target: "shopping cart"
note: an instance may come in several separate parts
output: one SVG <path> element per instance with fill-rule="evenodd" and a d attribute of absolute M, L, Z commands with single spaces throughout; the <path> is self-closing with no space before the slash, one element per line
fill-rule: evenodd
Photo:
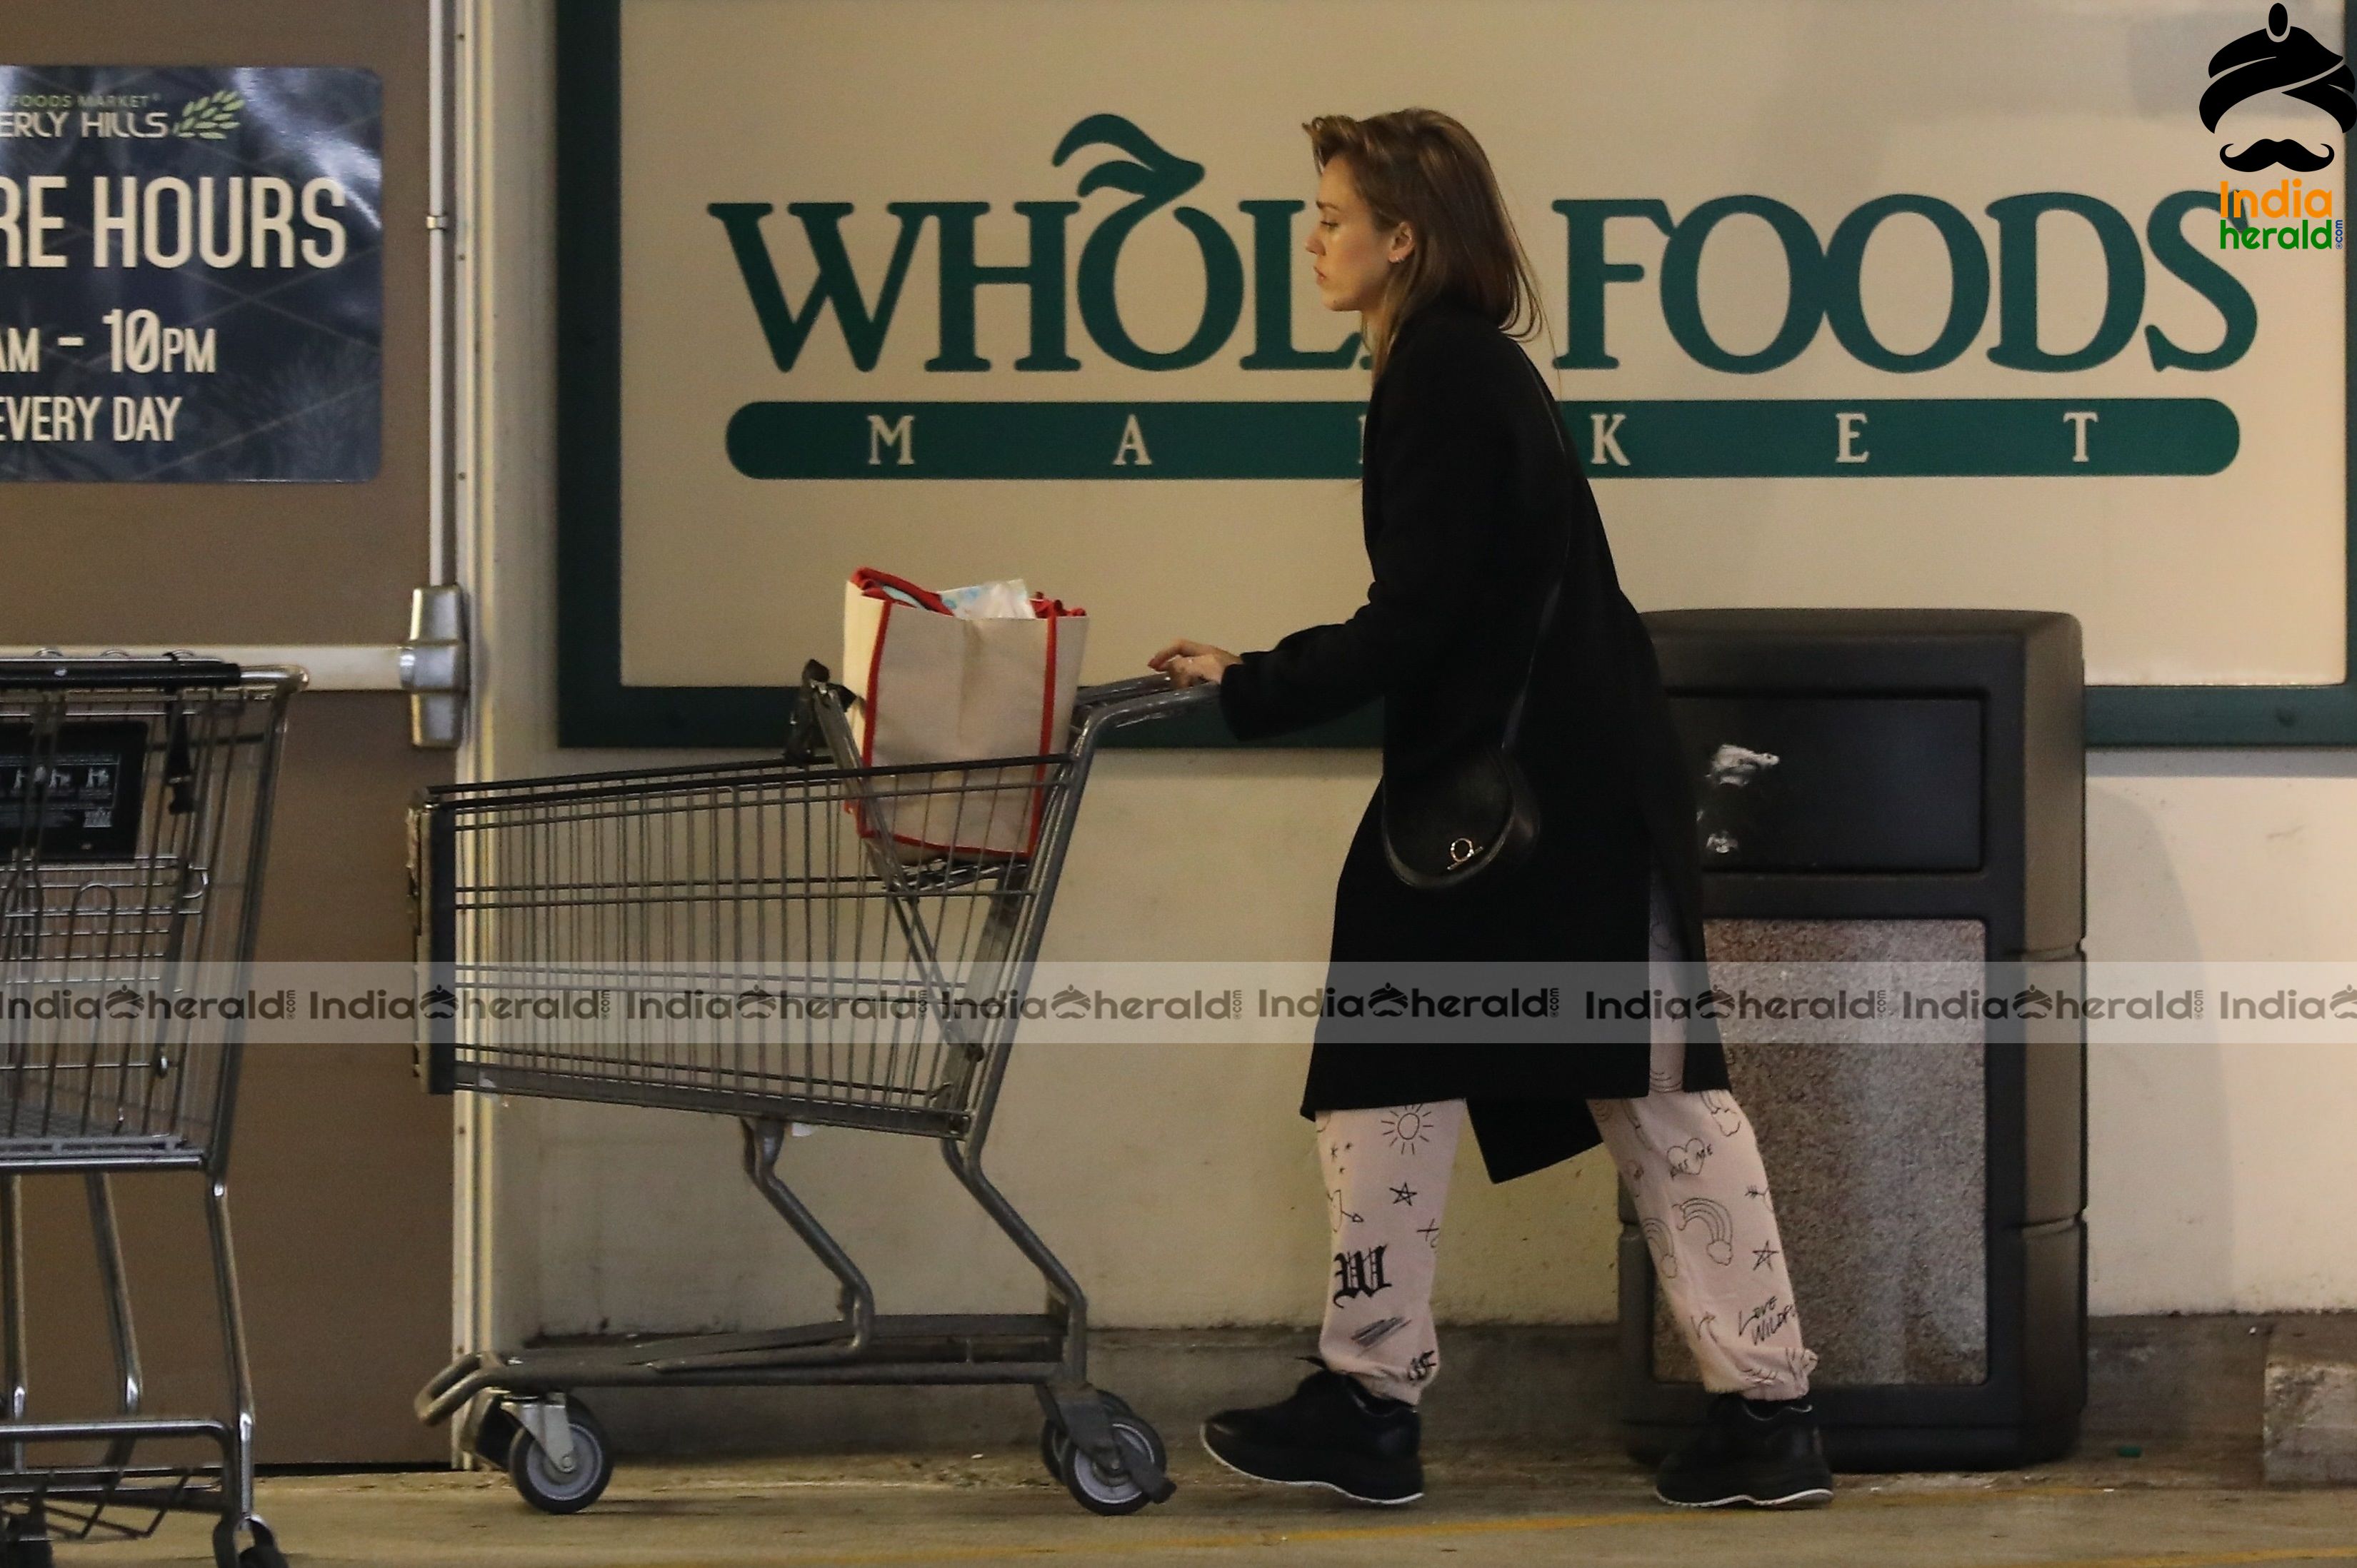
<path fill-rule="evenodd" d="M 1159 675 L 1080 691 L 1067 752 L 938 767 L 857 768 L 846 716 L 851 697 L 813 663 L 799 692 L 794 736 L 784 760 L 612 773 L 430 789 L 412 820 L 430 1015 L 424 1061 L 431 1088 L 673 1108 L 739 1118 L 746 1176 L 840 1285 L 835 1318 L 786 1328 L 466 1355 L 431 1381 L 416 1403 L 429 1424 L 468 1411 L 461 1435 L 538 1509 L 571 1513 L 594 1502 L 611 1477 L 611 1444 L 573 1390 L 603 1387 L 859 1384 L 1029 1384 L 1043 1408 L 1042 1460 L 1082 1507 L 1122 1515 L 1172 1495 L 1162 1439 L 1120 1399 L 1086 1382 L 1086 1294 L 983 1170 L 982 1158 L 1025 993 L 1096 746 L 1107 732 L 1198 705 L 1211 688 L 1174 689 Z M 957 1180 L 1043 1277 L 1048 1299 L 1041 1314 L 881 1315 L 865 1274 L 777 1173 L 781 1146 L 795 1127 L 831 1126 L 933 1137 Z M 668 994 L 707 998 L 701 1023 L 648 1022 L 629 1005 L 585 1026 L 585 998 Z"/>
<path fill-rule="evenodd" d="M 179 1004 L 242 995 L 255 938 L 266 832 L 289 699 L 307 683 L 302 671 L 175 657 L 0 658 L 0 1312 L 8 1405 L 0 1421 L 0 1568 L 47 1568 L 53 1539 L 148 1535 L 175 1509 L 219 1512 L 212 1545 L 218 1568 L 284 1568 L 273 1534 L 253 1511 L 253 1408 L 227 1212 L 226 1179 L 244 1023 L 238 1008 Z M 143 1411 L 143 1377 L 110 1187 L 113 1176 L 178 1170 L 200 1176 L 233 1412 L 231 1417 L 160 1417 Z M 91 1421 L 29 1421 L 22 1183 L 27 1176 L 68 1174 L 83 1178 L 113 1353 L 117 1414 Z"/>

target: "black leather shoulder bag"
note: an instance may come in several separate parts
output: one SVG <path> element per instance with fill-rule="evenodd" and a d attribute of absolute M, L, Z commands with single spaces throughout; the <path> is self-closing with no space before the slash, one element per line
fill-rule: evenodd
<path fill-rule="evenodd" d="M 1514 753 L 1539 650 L 1554 621 L 1568 564 L 1570 529 L 1566 525 L 1565 556 L 1543 606 L 1520 687 L 1507 713 L 1499 742 L 1480 746 L 1406 779 L 1386 775 L 1381 786 L 1380 824 L 1386 858 L 1394 875 L 1410 888 L 1446 892 L 1468 886 L 1487 871 L 1507 869 L 1529 860 L 1542 826 L 1538 803 Z M 1566 465 L 1573 460 L 1554 399 L 1534 366 L 1532 370 Z"/>

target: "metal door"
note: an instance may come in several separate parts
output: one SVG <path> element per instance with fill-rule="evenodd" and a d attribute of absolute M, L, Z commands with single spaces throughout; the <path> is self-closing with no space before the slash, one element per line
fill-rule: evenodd
<path fill-rule="evenodd" d="M 266 877 L 260 961 L 407 961 L 411 956 L 403 813 L 417 788 L 451 779 L 457 694 L 420 704 L 403 692 L 403 678 L 463 686 L 465 652 L 455 590 L 416 595 L 450 578 L 456 474 L 450 435 L 451 165 L 442 105 L 452 52 L 443 0 L 250 0 L 188 7 L 124 0 L 17 7 L 0 49 L 7 64 L 366 67 L 382 80 L 384 239 L 382 467 L 360 484 L 11 483 L 0 488 L 0 648 L 170 647 L 307 667 L 314 682 L 294 710 Z M 422 1378 L 447 1358 L 451 1335 L 452 1142 L 449 1104 L 420 1094 L 403 1042 L 352 1046 L 256 1045 L 247 1055 L 234 1171 L 240 1260 L 260 1406 L 257 1453 L 263 1463 L 428 1461 L 447 1456 L 444 1439 L 416 1423 L 409 1402 Z M 218 1358 L 194 1193 L 157 1181 L 125 1185 L 124 1238 L 155 1404 L 193 1403 Z M 104 1400 L 102 1331 L 78 1185 L 29 1194 L 34 1405 Z M 413 746 L 414 723 L 440 742 Z"/>

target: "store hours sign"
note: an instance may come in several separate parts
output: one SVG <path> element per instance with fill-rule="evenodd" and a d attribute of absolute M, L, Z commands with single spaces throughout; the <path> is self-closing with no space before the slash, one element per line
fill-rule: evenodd
<path fill-rule="evenodd" d="M 0 66 L 0 480 L 367 481 L 379 468 L 382 314 L 381 89 L 374 72 L 347 69 Z"/>

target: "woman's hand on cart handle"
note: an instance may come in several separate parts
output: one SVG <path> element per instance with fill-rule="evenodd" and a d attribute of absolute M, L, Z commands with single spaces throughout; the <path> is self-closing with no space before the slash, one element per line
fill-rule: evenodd
<path fill-rule="evenodd" d="M 1175 687 L 1183 688 L 1205 682 L 1219 684 L 1226 670 L 1240 661 L 1236 654 L 1206 643 L 1182 638 L 1156 653 L 1148 661 L 1148 668 L 1169 675 Z"/>

